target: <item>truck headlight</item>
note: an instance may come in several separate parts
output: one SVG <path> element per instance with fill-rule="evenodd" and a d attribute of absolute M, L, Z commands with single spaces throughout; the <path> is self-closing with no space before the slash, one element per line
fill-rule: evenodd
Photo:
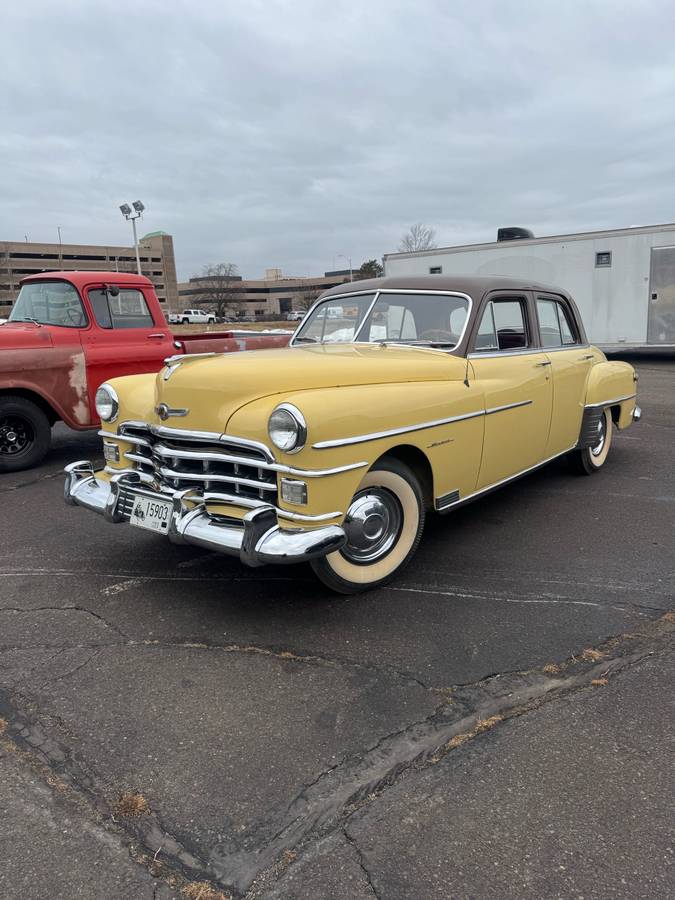
<path fill-rule="evenodd" d="M 304 447 L 307 435 L 307 425 L 301 412 L 293 404 L 282 403 L 272 412 L 268 424 L 268 433 L 273 444 L 279 449 L 287 453 L 296 453 Z"/>
<path fill-rule="evenodd" d="M 95 405 L 96 411 L 102 421 L 107 422 L 113 422 L 117 418 L 119 411 L 119 399 L 114 389 L 109 385 L 105 383 L 98 388 L 95 397 Z"/>

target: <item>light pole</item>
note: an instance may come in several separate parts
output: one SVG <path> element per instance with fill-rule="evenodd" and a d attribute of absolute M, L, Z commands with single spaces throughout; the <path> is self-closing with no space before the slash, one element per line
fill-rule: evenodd
<path fill-rule="evenodd" d="M 352 260 L 351 256 L 349 257 L 348 257 L 343 254 L 338 254 L 338 258 L 342 258 L 348 261 L 349 267 L 350 278 L 350 282 L 353 282 L 353 277 Z"/>
<path fill-rule="evenodd" d="M 139 251 L 136 228 L 136 219 L 140 218 L 145 208 L 141 201 L 133 201 L 133 207 L 134 213 L 129 205 L 125 203 L 120 206 L 120 210 L 126 219 L 132 223 L 134 242 L 134 246 L 137 264 L 137 272 L 141 276 L 141 267 Z"/>

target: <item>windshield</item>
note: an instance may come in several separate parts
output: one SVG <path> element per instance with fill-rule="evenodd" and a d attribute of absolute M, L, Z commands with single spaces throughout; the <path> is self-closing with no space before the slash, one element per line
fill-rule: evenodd
<path fill-rule="evenodd" d="M 42 324 L 70 327 L 82 327 L 88 324 L 78 292 L 74 286 L 64 281 L 45 281 L 24 284 L 11 311 L 9 321 L 31 321 Z"/>
<path fill-rule="evenodd" d="M 328 299 L 314 309 L 294 338 L 293 343 L 376 342 L 401 343 L 425 346 L 453 347 L 459 342 L 465 326 L 469 310 L 469 299 L 460 295 L 392 291 L 379 293 L 371 310 L 374 294 L 352 295 Z"/>

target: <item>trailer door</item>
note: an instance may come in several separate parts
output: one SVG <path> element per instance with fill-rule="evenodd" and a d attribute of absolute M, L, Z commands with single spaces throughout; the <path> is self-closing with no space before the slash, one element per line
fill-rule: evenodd
<path fill-rule="evenodd" d="M 651 344 L 675 344 L 675 247 L 651 248 L 650 295 L 647 342 Z"/>

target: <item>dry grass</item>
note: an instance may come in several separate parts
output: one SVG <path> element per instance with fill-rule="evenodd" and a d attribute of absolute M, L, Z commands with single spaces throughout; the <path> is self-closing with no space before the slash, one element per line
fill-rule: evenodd
<path fill-rule="evenodd" d="M 193 882 L 186 885 L 182 888 L 181 893 L 189 900 L 231 900 L 230 895 L 227 895 L 221 891 L 215 889 L 207 882 Z"/>
<path fill-rule="evenodd" d="M 490 729 L 503 720 L 503 716 L 499 715 L 495 715 L 486 719 L 478 720 L 474 728 L 468 732 L 456 735 L 441 748 L 440 752 L 431 757 L 431 762 L 435 763 L 439 761 L 445 753 L 461 745 L 475 737 L 479 734 Z"/>
<path fill-rule="evenodd" d="M 138 792 L 124 792 L 119 797 L 114 807 L 114 811 L 116 815 L 129 818 L 144 815 L 150 810 L 146 799 Z"/>
<path fill-rule="evenodd" d="M 0 734 L 3 734 L 6 729 L 8 724 L 7 720 L 1 717 L 0 718 Z"/>
<path fill-rule="evenodd" d="M 662 617 L 662 619 L 668 622 L 675 623 L 675 611 L 667 611 Z"/>
<path fill-rule="evenodd" d="M 591 648 L 587 648 L 581 653 L 581 658 L 586 661 L 597 662 L 604 658 L 605 654 L 604 652 Z"/>
<path fill-rule="evenodd" d="M 555 675 L 560 673 L 561 668 L 558 664 L 549 663 L 543 667 L 543 672 L 548 675 Z"/>
<path fill-rule="evenodd" d="M 591 685 L 596 686 L 604 686 L 608 684 L 609 682 L 607 678 L 602 677 L 600 678 L 594 679 L 591 681 Z"/>

